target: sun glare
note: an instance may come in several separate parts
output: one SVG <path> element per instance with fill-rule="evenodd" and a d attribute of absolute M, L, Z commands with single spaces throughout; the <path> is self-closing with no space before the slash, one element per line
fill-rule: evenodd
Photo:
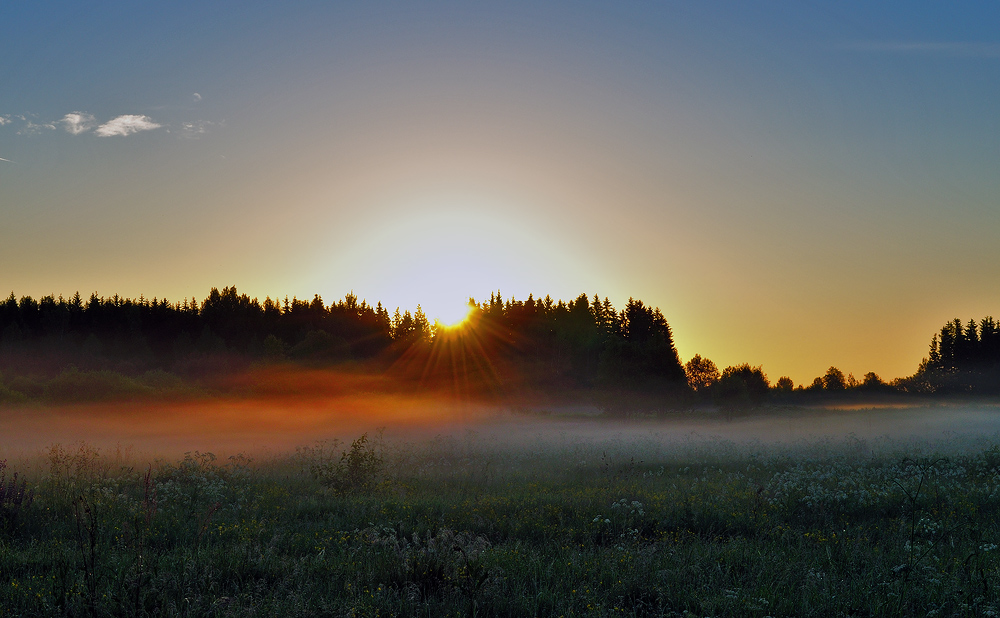
<path fill-rule="evenodd" d="M 471 314 L 473 307 L 467 304 L 450 311 L 440 311 L 434 318 L 437 323 L 449 329 L 458 327 L 464 324 L 468 319 Z"/>

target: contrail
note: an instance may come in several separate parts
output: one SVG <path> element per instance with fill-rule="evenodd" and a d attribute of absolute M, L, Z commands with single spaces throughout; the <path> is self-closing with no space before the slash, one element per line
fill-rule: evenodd
<path fill-rule="evenodd" d="M 0 161 L 10 162 L 14 162 L 12 161 L 4 158 L 0 158 Z"/>

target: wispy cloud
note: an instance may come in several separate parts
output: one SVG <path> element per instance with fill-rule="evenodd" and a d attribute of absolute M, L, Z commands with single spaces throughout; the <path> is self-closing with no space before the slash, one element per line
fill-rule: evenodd
<path fill-rule="evenodd" d="M 192 97 L 193 101 L 197 102 L 201 101 L 203 97 L 198 93 L 196 92 L 192 94 Z"/>
<path fill-rule="evenodd" d="M 845 43 L 842 47 L 850 50 L 888 53 L 907 54 L 940 55 L 967 57 L 1000 57 L 1000 44 L 992 43 L 962 42 L 916 42 L 894 41 L 853 41 Z"/>
<path fill-rule="evenodd" d="M 94 116 L 85 112 L 72 112 L 67 114 L 59 121 L 63 126 L 67 132 L 76 135 L 89 131 L 94 126 L 95 122 Z"/>
<path fill-rule="evenodd" d="M 194 122 L 186 122 L 182 123 L 179 132 L 181 137 L 192 139 L 197 138 L 208 133 L 209 128 L 217 124 L 209 121 L 196 121 Z"/>
<path fill-rule="evenodd" d="M 12 161 L 4 158 L 0 158 L 0 161 L 8 162 L 13 163 Z"/>
<path fill-rule="evenodd" d="M 145 115 L 131 115 L 121 115 L 101 125 L 95 130 L 95 134 L 102 137 L 117 136 L 126 136 L 134 133 L 156 129 L 162 126 Z"/>
<path fill-rule="evenodd" d="M 155 121 L 149 116 L 138 114 L 122 114 L 101 124 L 93 114 L 83 111 L 71 111 L 58 120 L 52 121 L 42 121 L 37 119 L 37 115 L 32 113 L 0 115 L 0 126 L 13 125 L 18 135 L 36 135 L 48 130 L 62 129 L 74 136 L 89 133 L 101 137 L 126 136 L 141 132 L 164 128 L 168 133 L 173 132 L 183 138 L 196 138 L 206 134 L 216 127 L 224 125 L 224 123 L 204 120 L 188 121 L 170 125 L 165 125 Z"/>
<path fill-rule="evenodd" d="M 17 133 L 20 135 L 31 135 L 39 133 L 46 130 L 56 130 L 56 125 L 50 122 L 36 123 L 30 118 L 24 115 L 18 115 L 17 117 L 24 123 L 21 129 Z"/>

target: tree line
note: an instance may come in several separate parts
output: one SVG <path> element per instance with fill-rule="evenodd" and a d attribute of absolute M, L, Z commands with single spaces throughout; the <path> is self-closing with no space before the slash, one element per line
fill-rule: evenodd
<path fill-rule="evenodd" d="M 316 365 L 351 363 L 431 384 L 452 380 L 457 371 L 468 389 L 530 386 L 540 388 L 585 388 L 615 384 L 637 389 L 660 390 L 685 389 L 686 377 L 674 345 L 671 329 L 661 312 L 633 298 L 619 311 L 606 299 L 584 295 L 567 302 L 550 298 L 503 299 L 498 291 L 481 304 L 470 298 L 470 316 L 464 328 L 452 331 L 429 321 L 422 309 L 389 312 L 381 303 L 372 305 L 352 294 L 328 305 L 318 294 L 310 300 L 252 298 L 233 287 L 213 288 L 204 300 L 187 299 L 177 302 L 159 299 L 90 296 L 18 298 L 13 294 L 0 303 L 0 370 L 18 373 L 45 373 L 69 366 L 91 370 L 108 369 L 129 374 L 157 370 L 195 377 L 206 372 L 234 370 L 252 363 L 293 362 Z"/>
<path fill-rule="evenodd" d="M 746 363 L 719 369 L 712 361 L 697 354 L 682 366 L 670 327 L 660 310 L 630 298 L 623 309 L 616 309 L 607 298 L 582 294 L 569 302 L 550 298 L 504 299 L 498 291 L 481 303 L 470 298 L 470 316 L 461 329 L 449 329 L 430 321 L 421 309 L 389 312 L 380 302 L 372 305 L 352 294 L 328 305 L 316 294 L 311 300 L 252 298 L 233 287 L 213 288 L 202 301 L 90 296 L 31 298 L 10 296 L 0 303 L 0 372 L 9 375 L 53 375 L 72 366 L 77 371 L 113 371 L 129 377 L 159 371 L 131 389 L 164 382 L 164 375 L 192 378 L 237 370 L 261 363 L 294 363 L 318 366 L 351 364 L 361 370 L 379 371 L 426 386 L 459 388 L 472 393 L 515 391 L 557 392 L 598 390 L 619 396 L 628 391 L 671 397 L 676 402 L 710 401 L 729 408 L 755 407 L 776 398 L 905 393 L 1000 393 L 1000 325 L 993 319 L 948 322 L 932 337 L 929 353 L 914 375 L 885 382 L 872 371 L 858 379 L 832 366 L 809 384 L 796 386 L 786 375 L 771 383 L 761 367 Z"/>
<path fill-rule="evenodd" d="M 381 305 L 373 307 L 351 295 L 328 307 L 318 295 L 309 302 L 297 299 L 278 301 L 268 298 L 263 302 L 239 293 L 234 286 L 220 290 L 213 288 L 205 300 L 185 299 L 177 303 L 159 299 L 90 296 L 85 302 L 78 293 L 70 298 L 47 296 L 36 301 L 30 295 L 16 299 L 13 293 L 0 304 L 0 356 L 20 362 L 71 362 L 81 365 L 104 365 L 122 368 L 172 368 L 194 357 L 217 356 L 271 357 L 308 351 L 314 344 L 308 333 L 324 333 L 325 353 L 343 358 L 372 356 L 391 343 L 392 319 Z"/>

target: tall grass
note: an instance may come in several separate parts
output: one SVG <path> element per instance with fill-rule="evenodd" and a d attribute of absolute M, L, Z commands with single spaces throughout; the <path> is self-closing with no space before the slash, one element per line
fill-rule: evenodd
<path fill-rule="evenodd" d="M 981 616 L 997 614 L 1000 555 L 1000 449 L 988 446 L 968 451 L 877 446 L 857 440 L 777 451 L 718 442 L 677 445 L 566 441 L 505 447 L 470 435 L 415 444 L 393 443 L 366 435 L 350 444 L 324 442 L 264 461 L 194 452 L 175 462 L 136 463 L 120 453 L 105 454 L 86 445 L 52 446 L 36 479 L 14 498 L 0 500 L 5 526 L 0 542 L 0 616 Z"/>

